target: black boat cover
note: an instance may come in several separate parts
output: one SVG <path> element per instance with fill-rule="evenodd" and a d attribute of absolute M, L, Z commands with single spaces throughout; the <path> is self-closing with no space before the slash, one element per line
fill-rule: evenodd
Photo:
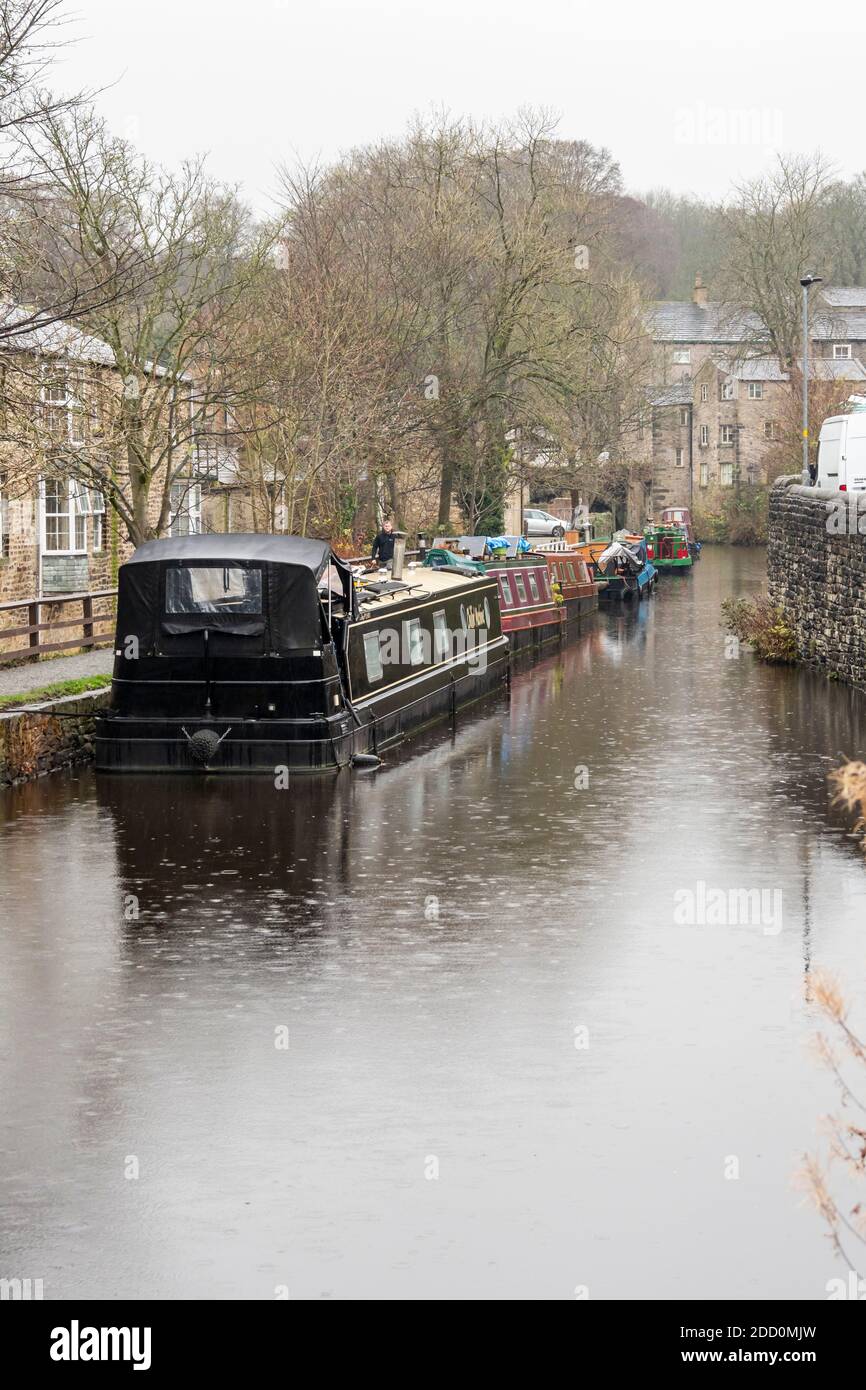
<path fill-rule="evenodd" d="M 352 578 L 350 568 L 333 554 L 328 543 L 317 539 L 257 534 L 216 534 L 178 537 L 144 543 L 119 570 L 117 635 L 119 645 L 134 634 L 145 651 L 159 651 L 159 635 L 177 636 L 206 630 L 239 637 L 262 637 L 262 650 L 277 651 L 315 648 L 321 645 L 323 634 L 319 581 L 329 562 L 335 566 L 343 582 L 346 604 L 352 604 Z M 241 571 L 259 572 L 245 580 Z M 193 571 L 173 574 L 167 582 L 167 571 Z M 201 572 L 215 570 L 214 578 Z M 224 593 L 224 603 L 213 597 Z"/>

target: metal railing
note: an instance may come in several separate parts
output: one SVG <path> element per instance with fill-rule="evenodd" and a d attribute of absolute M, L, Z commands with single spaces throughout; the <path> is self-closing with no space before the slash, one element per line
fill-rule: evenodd
<path fill-rule="evenodd" d="M 0 665 L 29 658 L 37 659 L 44 654 L 79 648 L 89 649 L 112 643 L 113 638 L 114 603 L 109 604 L 106 611 L 96 611 L 94 605 L 96 601 L 116 598 L 117 588 L 29 599 L 0 603 Z M 48 621 L 41 621 L 43 608 L 78 603 L 82 611 L 74 617 L 53 618 Z M 3 614 L 27 612 L 27 623 L 7 627 L 3 625 Z M 43 641 L 42 634 L 66 632 L 70 629 L 78 629 L 78 634 L 59 641 Z M 9 640 L 27 637 L 27 644 L 8 650 L 3 649 Z M 96 630 L 106 623 L 111 625 L 107 632 Z"/>

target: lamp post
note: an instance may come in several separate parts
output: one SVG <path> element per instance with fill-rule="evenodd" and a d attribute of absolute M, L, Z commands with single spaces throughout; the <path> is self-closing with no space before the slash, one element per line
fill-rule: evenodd
<path fill-rule="evenodd" d="M 800 280 L 803 293 L 803 350 L 802 383 L 802 441 L 803 463 L 803 483 L 807 485 L 810 480 L 809 455 L 809 422 L 808 409 L 809 361 L 808 302 L 809 289 L 812 284 L 822 282 L 822 277 L 806 273 Z"/>

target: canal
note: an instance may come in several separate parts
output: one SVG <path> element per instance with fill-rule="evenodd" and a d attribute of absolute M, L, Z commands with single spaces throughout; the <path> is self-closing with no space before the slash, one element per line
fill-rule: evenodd
<path fill-rule="evenodd" d="M 45 1297 L 244 1298 L 485 1297 L 590 1298 L 823 1298 L 827 1280 L 843 1272 L 792 1179 L 836 1093 L 808 1046 L 817 1024 L 808 978 L 820 966 L 860 989 L 866 943 L 866 866 L 845 819 L 829 808 L 824 777 L 844 754 L 862 755 L 866 737 L 861 697 L 807 673 L 765 667 L 727 650 L 718 612 L 723 597 L 761 590 L 764 552 L 709 548 L 692 576 L 662 578 L 657 596 L 634 613 L 598 615 L 573 645 L 514 678 L 510 692 L 392 754 L 385 769 L 272 788 L 269 781 L 98 778 L 88 769 L 18 788 L 0 801 L 0 1276 L 44 1279 Z M 764 924 L 684 925 L 675 905 L 700 887 L 765 891 L 775 908 Z"/>

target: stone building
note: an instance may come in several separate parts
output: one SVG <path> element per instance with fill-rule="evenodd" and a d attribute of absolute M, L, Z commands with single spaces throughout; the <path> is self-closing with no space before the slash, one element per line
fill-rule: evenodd
<path fill-rule="evenodd" d="M 5 342 L 0 357 L 0 602 L 110 588 L 115 585 L 118 565 L 133 551 L 122 524 L 99 489 L 71 476 L 76 452 L 96 448 L 113 437 L 111 420 L 116 417 L 123 388 L 110 347 L 66 323 L 19 332 Z M 179 534 L 201 530 L 209 509 L 217 528 L 231 502 L 225 502 L 237 473 L 236 456 L 227 434 L 225 441 L 208 439 L 206 445 L 189 437 L 170 494 L 170 533 Z M 160 509 L 159 487 L 154 487 L 150 501 L 151 521 L 155 524 Z M 118 455 L 117 472 L 123 477 L 127 462 Z M 104 446 L 122 452 L 118 443 Z"/>
<path fill-rule="evenodd" d="M 656 304 L 649 314 L 656 386 L 649 391 L 644 421 L 635 443 L 636 481 L 629 490 L 629 523 L 636 526 L 666 506 L 685 505 L 700 511 L 717 511 L 732 487 L 766 487 L 773 479 L 800 428 L 789 377 L 776 360 L 760 352 L 762 325 L 756 315 L 733 311 L 710 296 L 698 275 L 691 301 Z M 810 318 L 813 422 L 844 408 L 848 396 L 866 381 L 866 288 L 828 287 L 814 293 Z"/>

